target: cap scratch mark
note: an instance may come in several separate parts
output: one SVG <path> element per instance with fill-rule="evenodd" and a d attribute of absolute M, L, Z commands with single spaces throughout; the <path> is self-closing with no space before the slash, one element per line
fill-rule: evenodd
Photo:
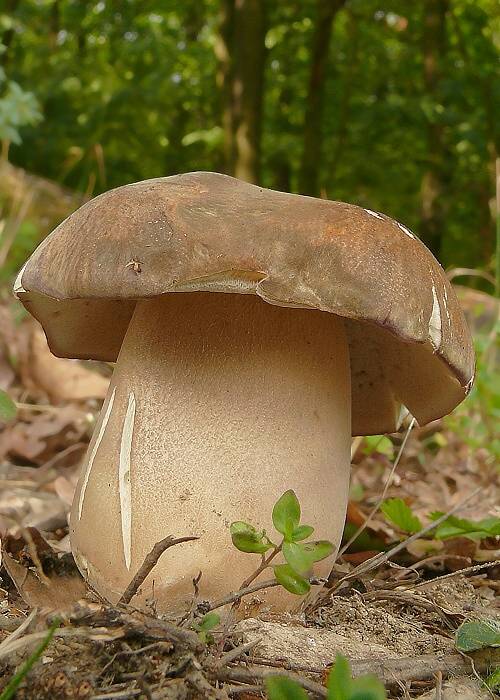
<path fill-rule="evenodd" d="M 435 352 L 439 349 L 442 337 L 442 324 L 440 307 L 434 284 L 432 286 L 433 303 L 431 315 L 429 321 L 429 336 Z"/>
<path fill-rule="evenodd" d="M 27 264 L 26 262 L 20 270 L 17 276 L 13 286 L 13 292 L 16 296 L 19 293 L 26 293 L 26 291 L 22 285 L 22 277 Z"/>
<path fill-rule="evenodd" d="M 383 217 L 378 213 L 372 210 L 365 208 L 364 207 L 364 211 L 370 215 L 378 219 L 383 220 Z"/>
<path fill-rule="evenodd" d="M 78 519 L 81 519 L 84 499 L 92 467 L 110 417 L 114 401 L 116 391 L 116 387 L 114 387 L 107 406 L 95 441 L 92 449 L 90 455 L 84 475 L 80 492 L 78 511 Z"/>
<path fill-rule="evenodd" d="M 398 222 L 396 222 L 397 225 L 401 231 L 402 231 L 408 236 L 413 239 L 417 238 L 416 237 L 409 229 L 400 223 Z"/>
<path fill-rule="evenodd" d="M 134 393 L 130 391 L 127 409 L 122 430 L 119 461 L 119 488 L 123 549 L 126 566 L 130 570 L 131 558 L 131 476 L 130 471 L 131 455 L 131 451 L 135 417 L 136 402 Z"/>

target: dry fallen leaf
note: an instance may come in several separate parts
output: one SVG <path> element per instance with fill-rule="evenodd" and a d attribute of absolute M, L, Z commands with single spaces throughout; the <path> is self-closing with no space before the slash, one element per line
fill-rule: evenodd
<path fill-rule="evenodd" d="M 77 360 L 64 359 L 55 357 L 49 350 L 45 336 L 40 326 L 36 324 L 32 329 L 29 348 L 29 369 L 33 382 L 37 385 L 56 403 L 63 401 L 77 401 L 95 398 L 104 400 L 110 380 L 85 367 Z"/>
<path fill-rule="evenodd" d="M 38 607 L 42 609 L 57 610 L 67 608 L 86 595 L 86 586 L 82 578 L 78 575 L 64 576 L 59 574 L 49 578 L 51 585 L 45 585 L 34 572 L 25 567 L 4 551 L 3 556 L 3 564 L 14 584 L 19 594 L 30 608 Z"/>

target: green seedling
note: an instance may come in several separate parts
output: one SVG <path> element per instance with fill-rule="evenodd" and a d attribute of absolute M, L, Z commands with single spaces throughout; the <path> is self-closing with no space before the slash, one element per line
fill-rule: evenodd
<path fill-rule="evenodd" d="M 385 700 L 387 696 L 383 684 L 373 675 L 366 675 L 353 680 L 350 666 L 348 661 L 343 655 L 337 655 L 336 661 L 329 674 L 327 684 L 327 700 Z M 276 675 L 266 679 L 265 683 L 268 700 L 308 700 L 308 696 L 303 688 L 296 682 L 288 677 Z"/>
<path fill-rule="evenodd" d="M 0 421 L 7 421 L 11 420 L 16 416 L 17 410 L 16 405 L 14 402 L 4 390 L 0 390 Z"/>
<path fill-rule="evenodd" d="M 293 490 L 287 490 L 273 506 L 272 519 L 275 528 L 282 536 L 281 542 L 275 544 L 268 536 L 265 530 L 259 530 L 250 524 L 242 521 L 232 522 L 230 529 L 233 544 L 240 552 L 262 554 L 264 566 L 259 569 L 263 570 L 279 551 L 283 553 L 286 563 L 273 566 L 275 578 L 286 590 L 294 594 L 303 595 L 310 590 L 310 584 L 308 578 L 312 571 L 314 563 L 324 559 L 331 555 L 334 550 L 333 544 L 326 540 L 304 542 L 312 535 L 315 530 L 312 526 L 300 523 L 301 513 L 300 504 Z"/>
<path fill-rule="evenodd" d="M 455 645 L 458 651 L 465 652 L 469 652 L 491 647 L 500 647 L 500 621 L 493 619 L 486 619 L 486 620 L 463 622 L 456 631 L 455 640 Z"/>
<path fill-rule="evenodd" d="M 213 638 L 210 632 L 220 624 L 220 616 L 213 612 L 209 612 L 198 622 L 194 622 L 192 625 L 192 629 L 198 633 L 198 636 L 201 642 L 205 644 L 209 644 L 213 642 Z"/>
<path fill-rule="evenodd" d="M 60 620 L 55 620 L 48 630 L 46 635 L 40 644 L 24 663 L 23 663 L 4 689 L 0 695 L 0 700 L 11 700 L 15 695 L 20 685 L 26 676 L 40 658 L 52 639 L 56 630 L 60 623 Z"/>
<path fill-rule="evenodd" d="M 457 537 L 466 537 L 473 540 L 478 540 L 500 536 L 500 517 L 491 517 L 476 521 L 458 517 L 451 515 L 427 536 L 439 540 L 444 540 Z M 414 514 L 409 506 L 400 498 L 387 499 L 382 505 L 381 509 L 387 521 L 394 525 L 402 532 L 406 534 L 413 534 L 419 532 L 423 526 L 419 518 Z M 436 520 L 445 514 L 441 512 L 433 512 L 428 516 L 431 521 Z"/>

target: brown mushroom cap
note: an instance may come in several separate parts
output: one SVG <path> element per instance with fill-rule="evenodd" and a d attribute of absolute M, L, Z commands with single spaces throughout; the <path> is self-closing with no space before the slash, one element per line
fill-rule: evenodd
<path fill-rule="evenodd" d="M 14 291 L 25 306 L 43 324 L 51 349 L 57 356 L 115 361 L 137 300 L 172 292 L 203 291 L 256 294 L 269 304 L 317 309 L 345 318 L 351 357 L 353 435 L 392 432 L 397 428 L 401 407 L 406 407 L 421 425 L 451 411 L 468 394 L 474 378 L 474 355 L 470 333 L 453 289 L 433 255 L 406 227 L 380 213 L 349 204 L 271 191 L 218 173 L 198 172 L 140 182 L 114 189 L 85 204 L 55 229 L 33 254 L 17 279 Z"/>

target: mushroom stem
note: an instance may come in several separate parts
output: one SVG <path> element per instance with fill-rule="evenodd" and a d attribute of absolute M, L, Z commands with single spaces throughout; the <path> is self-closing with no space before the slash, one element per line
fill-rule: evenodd
<path fill-rule="evenodd" d="M 316 527 L 315 537 L 339 543 L 344 523 L 349 478 L 350 418 L 350 375 L 348 347 L 342 320 L 329 313 L 268 305 L 256 296 L 198 292 L 170 294 L 138 302 L 119 356 L 109 392 L 83 467 L 71 517 L 71 540 L 78 565 L 94 589 L 115 603 L 155 543 L 174 531 L 178 536 L 197 535 L 200 539 L 172 549 L 164 556 L 142 586 L 142 598 L 154 597 L 162 608 L 181 609 L 192 595 L 192 579 L 201 571 L 200 595 L 205 598 L 219 597 L 236 588 L 258 567 L 258 556 L 242 554 L 232 546 L 228 527 L 233 520 L 244 520 L 273 533 L 271 514 L 273 505 L 286 489 L 294 489 L 302 505 L 303 521 Z M 331 562 L 321 562 L 314 573 L 325 574 Z M 295 599 L 285 592 L 279 594 L 285 607 Z"/>

